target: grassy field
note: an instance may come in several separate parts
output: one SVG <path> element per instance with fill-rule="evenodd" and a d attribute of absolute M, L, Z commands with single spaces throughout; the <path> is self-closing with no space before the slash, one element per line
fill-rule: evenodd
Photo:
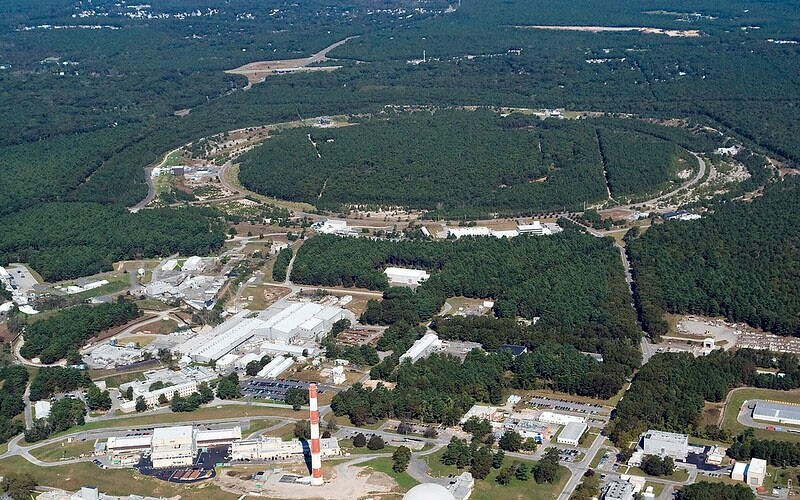
<path fill-rule="evenodd" d="M 175 321 L 167 319 L 144 325 L 134 331 L 134 333 L 161 335 L 167 335 L 181 329 L 182 325 Z"/>
<path fill-rule="evenodd" d="M 113 427 L 134 427 L 146 425 L 185 422 L 196 422 L 205 420 L 231 418 L 255 416 L 280 417 L 295 417 L 296 413 L 289 408 L 285 409 L 279 408 L 250 406 L 244 405 L 227 405 L 219 407 L 209 407 L 201 408 L 193 412 L 179 413 L 167 413 L 152 415 L 145 415 L 120 418 L 88 423 L 82 426 L 73 427 L 52 437 L 56 437 L 85 430 L 99 429 Z"/>
<path fill-rule="evenodd" d="M 125 372 L 106 376 L 92 377 L 93 380 L 105 380 L 107 387 L 119 387 L 119 385 L 133 381 L 143 379 L 142 375 L 143 371 L 132 371 L 130 372 Z M 147 367 L 147 370 L 157 368 L 157 365 L 152 365 Z"/>
<path fill-rule="evenodd" d="M 399 489 L 404 493 L 419 483 L 406 472 L 398 473 L 391 468 L 393 463 L 390 457 L 381 458 L 377 458 L 363 463 L 361 466 L 366 467 L 378 472 L 382 472 L 390 476 L 398 483 Z"/>
<path fill-rule="evenodd" d="M 280 420 L 270 419 L 261 419 L 259 420 L 251 420 L 249 423 L 249 427 L 244 432 L 243 436 L 249 436 L 259 431 L 277 424 Z"/>
<path fill-rule="evenodd" d="M 569 471 L 565 467 L 560 467 L 559 481 L 552 484 L 538 484 L 531 479 L 527 481 L 520 481 L 516 479 L 512 479 L 510 484 L 504 486 L 496 482 L 496 477 L 499 471 L 493 469 L 485 480 L 477 481 L 470 500 L 495 500 L 499 499 L 508 500 L 549 499 L 557 498 L 570 476 Z"/>
<path fill-rule="evenodd" d="M 678 467 L 670 476 L 666 476 L 663 478 L 675 481 L 684 481 L 688 480 L 689 476 L 688 472 L 684 469 Z M 628 467 L 628 471 L 623 471 L 623 467 L 620 467 L 619 472 L 622 474 L 627 474 L 647 477 L 651 477 L 639 468 L 637 467 Z"/>
<path fill-rule="evenodd" d="M 800 390 L 784 391 L 750 388 L 742 388 L 733 390 L 729 397 L 729 401 L 725 408 L 722 423 L 722 427 L 737 435 L 743 432 L 747 428 L 738 422 L 737 418 L 739 410 L 746 400 L 759 399 L 780 401 L 790 403 L 800 404 Z M 800 434 L 776 431 L 769 431 L 765 429 L 753 429 L 755 438 L 760 439 L 783 440 L 793 442 L 800 442 Z"/>
<path fill-rule="evenodd" d="M 130 469 L 111 469 L 102 471 L 90 463 L 82 463 L 51 467 L 37 467 L 19 456 L 0 460 L 0 475 L 4 476 L 11 472 L 30 472 L 40 485 L 56 487 L 67 490 L 77 490 L 86 485 L 97 486 L 100 491 L 108 494 L 125 496 L 134 492 L 140 495 L 158 497 L 173 497 L 179 494 L 182 500 L 235 500 L 238 496 L 224 492 L 209 481 L 199 483 L 195 485 L 177 485 L 141 475 Z"/>
<path fill-rule="evenodd" d="M 56 462 L 63 458 L 74 458 L 93 453 L 95 440 L 93 439 L 88 439 L 85 441 L 74 441 L 70 443 L 64 440 L 39 448 L 31 450 L 31 454 L 35 457 L 43 461 L 50 462 Z"/>
<path fill-rule="evenodd" d="M 365 454 L 385 453 L 389 454 L 393 454 L 397 447 L 392 445 L 385 445 L 385 447 L 379 450 L 371 450 L 366 447 L 357 448 L 352 445 L 352 439 L 340 439 L 339 444 L 340 448 L 354 455 Z"/>
<path fill-rule="evenodd" d="M 181 165 L 182 161 L 182 150 L 178 149 L 167 154 L 161 166 L 164 167 L 168 167 L 177 166 Z"/>

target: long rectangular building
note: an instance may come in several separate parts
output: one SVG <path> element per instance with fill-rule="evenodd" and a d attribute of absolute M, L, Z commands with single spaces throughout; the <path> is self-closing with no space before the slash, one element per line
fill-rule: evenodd
<path fill-rule="evenodd" d="M 793 425 L 800 425 L 800 405 L 788 403 L 772 401 L 757 401 L 752 414 L 752 419 L 762 421 Z"/>
<path fill-rule="evenodd" d="M 262 436 L 257 438 L 233 442 L 231 446 L 231 460 L 235 461 L 250 460 L 282 460 L 295 458 L 299 455 L 310 454 L 310 443 L 296 439 L 285 441 L 277 437 Z M 337 438 L 320 438 L 321 455 L 325 456 L 338 455 L 340 451 Z"/>
<path fill-rule="evenodd" d="M 688 455 L 688 436 L 684 434 L 680 434 L 654 430 L 649 430 L 642 435 L 644 455 L 656 455 L 662 457 L 669 456 L 676 460 L 685 461 Z"/>

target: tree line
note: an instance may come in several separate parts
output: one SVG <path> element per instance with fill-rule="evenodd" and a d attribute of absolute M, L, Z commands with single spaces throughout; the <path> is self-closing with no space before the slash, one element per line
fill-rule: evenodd
<path fill-rule="evenodd" d="M 96 336 L 102 331 L 116 326 L 123 325 L 141 316 L 142 312 L 135 303 L 119 297 L 116 302 L 103 304 L 98 306 L 80 305 L 61 310 L 48 318 L 27 326 L 24 335 L 25 341 L 19 353 L 29 359 L 37 357 L 45 364 L 51 364 L 79 350 L 89 338 Z"/>

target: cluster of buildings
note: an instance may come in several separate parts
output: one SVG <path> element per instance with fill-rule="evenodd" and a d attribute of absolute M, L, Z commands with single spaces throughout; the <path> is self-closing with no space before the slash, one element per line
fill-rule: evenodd
<path fill-rule="evenodd" d="M 186 168 L 185 166 L 174 166 L 170 167 L 154 167 L 151 172 L 151 178 L 157 178 L 163 175 L 183 176 L 185 172 Z"/>
<path fill-rule="evenodd" d="M 684 210 L 679 210 L 677 211 L 666 212 L 662 215 L 664 219 L 669 220 L 674 220 L 685 221 L 696 220 L 701 219 L 701 215 L 693 213 L 688 212 Z"/>
<path fill-rule="evenodd" d="M 216 379 L 217 375 L 210 369 L 200 366 L 192 367 L 186 366 L 177 371 L 165 369 L 150 371 L 144 373 L 145 380 L 125 383 L 120 385 L 120 392 L 126 392 L 130 386 L 133 392 L 133 400 L 121 403 L 120 409 L 125 412 L 131 412 L 135 410 L 135 401 L 141 396 L 149 407 L 154 407 L 165 401 L 171 401 L 175 394 L 185 398 L 197 392 L 199 384 Z"/>
<path fill-rule="evenodd" d="M 188 362 L 208 363 L 222 361 L 223 365 L 242 364 L 243 359 L 227 355 L 238 349 L 241 354 L 251 354 L 252 359 L 260 359 L 265 354 L 302 358 L 313 355 L 321 336 L 328 332 L 334 323 L 345 318 L 355 323 L 355 315 L 342 307 L 311 302 L 288 302 L 273 306 L 254 317 L 249 317 L 250 311 L 244 311 L 233 316 L 208 332 L 193 335 L 174 349 Z M 287 362 L 286 368 L 292 364 Z"/>
<path fill-rule="evenodd" d="M 296 439 L 285 441 L 278 437 L 261 436 L 256 438 L 239 441 L 232 443 L 230 456 L 232 461 L 244 461 L 255 460 L 266 461 L 290 459 L 310 452 L 310 443 Z M 322 456 L 335 456 L 341 453 L 337 438 L 320 438 L 320 452 Z"/>
<path fill-rule="evenodd" d="M 196 310 L 209 309 L 213 308 L 216 303 L 216 296 L 224 285 L 226 280 L 225 276 L 208 276 L 201 273 L 214 266 L 213 259 L 204 259 L 198 256 L 191 256 L 180 266 L 178 259 L 167 259 L 153 271 L 153 280 L 144 287 L 144 292 L 147 297 L 165 301 L 174 300 L 180 300 Z"/>
<path fill-rule="evenodd" d="M 503 230 L 497 230 L 484 226 L 458 227 L 451 227 L 447 228 L 447 237 L 458 239 L 462 237 L 477 236 L 491 236 L 499 238 L 510 238 L 522 235 L 542 236 L 555 234 L 562 231 L 561 227 L 554 223 L 543 223 L 539 221 L 534 221 L 530 224 L 518 222 L 515 229 Z"/>
<path fill-rule="evenodd" d="M 241 440 L 241 428 L 237 426 L 229 429 L 213 430 L 200 430 L 188 425 L 171 427 L 155 428 L 151 434 L 141 436 L 109 437 L 106 444 L 106 450 L 111 461 L 115 463 L 137 463 L 142 455 L 149 455 L 153 468 L 164 468 L 187 467 L 192 466 L 199 450 L 210 447 L 223 446 L 228 446 L 237 441 Z"/>
<path fill-rule="evenodd" d="M 498 438 L 506 431 L 514 431 L 518 433 L 525 439 L 530 438 L 539 443 L 551 440 L 555 436 L 556 443 L 572 446 L 578 446 L 581 438 L 588 429 L 586 417 L 582 416 L 548 411 L 526 410 L 511 412 L 495 407 L 480 405 L 475 405 L 460 419 L 462 424 L 472 417 L 488 420 Z M 519 401 L 516 396 L 511 396 L 508 402 Z"/>
<path fill-rule="evenodd" d="M 0 265 L 0 286 L 12 294 L 12 301 L 0 304 L 0 313 L 7 313 L 16 305 L 21 312 L 30 315 L 39 313 L 29 303 L 30 299 L 35 296 L 33 289 L 27 285 L 36 283 L 35 279 L 26 268 L 21 265 L 11 265 L 8 270 Z"/>
<path fill-rule="evenodd" d="M 355 236 L 359 234 L 355 229 L 348 226 L 346 220 L 329 219 L 323 222 L 316 222 L 311 227 L 311 229 L 321 234 L 332 234 L 342 236 Z"/>
<path fill-rule="evenodd" d="M 738 462 L 734 464 L 731 474 L 731 479 L 745 482 L 747 485 L 758 488 L 762 486 L 767 473 L 766 471 L 767 465 L 766 460 L 755 458 L 751 458 L 750 462 Z"/>

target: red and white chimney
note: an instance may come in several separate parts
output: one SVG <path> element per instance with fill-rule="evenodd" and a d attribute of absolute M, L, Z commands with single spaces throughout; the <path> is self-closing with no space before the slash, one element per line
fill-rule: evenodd
<path fill-rule="evenodd" d="M 319 422 L 319 415 L 317 397 L 317 389 L 316 384 L 309 384 L 310 427 L 311 433 L 311 462 L 312 468 L 311 485 L 322 485 L 324 482 L 322 474 L 321 461 L 321 452 Z"/>

